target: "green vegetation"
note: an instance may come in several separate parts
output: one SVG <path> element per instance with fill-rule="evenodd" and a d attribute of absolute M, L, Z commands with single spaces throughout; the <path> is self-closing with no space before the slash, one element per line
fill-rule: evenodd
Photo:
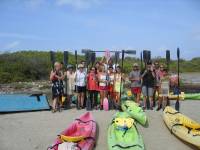
<path fill-rule="evenodd" d="M 49 52 L 41 51 L 21 51 L 19 52 L 0 54 L 0 83 L 6 83 L 22 81 L 47 80 L 49 76 L 49 73 L 51 69 L 51 65 Z M 181 69 L 180 67 L 181 72 L 196 72 L 200 70 L 200 58 L 195 58 L 189 61 L 183 60 L 181 60 Z M 139 59 L 130 57 L 126 57 L 125 59 L 124 66 L 124 70 L 127 74 L 132 68 L 132 64 L 135 62 L 141 63 Z M 170 64 L 170 70 L 176 73 L 176 69 L 177 65 L 176 61 L 172 61 Z M 75 59 L 74 54 L 70 53 L 69 56 L 69 64 L 74 64 L 75 66 Z M 61 61 L 63 60 L 63 56 L 62 52 L 57 52 L 56 55 L 57 61 Z M 84 60 L 84 56 L 79 55 L 78 58 L 78 63 L 82 60 Z M 155 58 L 155 60 L 159 60 L 160 62 L 165 63 L 165 59 L 161 58 Z"/>

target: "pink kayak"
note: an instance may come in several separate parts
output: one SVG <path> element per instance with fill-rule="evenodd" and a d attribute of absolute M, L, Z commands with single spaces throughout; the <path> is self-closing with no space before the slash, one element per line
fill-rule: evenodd
<path fill-rule="evenodd" d="M 77 119 L 65 130 L 58 136 L 51 147 L 48 148 L 48 150 L 57 150 L 61 149 L 61 145 L 63 147 L 65 143 L 65 149 L 72 149 L 70 148 L 66 148 L 67 146 L 68 145 L 73 143 L 76 150 L 91 150 L 94 148 L 96 139 L 96 123 L 93 118 L 92 114 L 90 112 L 86 112 L 86 113 L 82 115 Z"/>

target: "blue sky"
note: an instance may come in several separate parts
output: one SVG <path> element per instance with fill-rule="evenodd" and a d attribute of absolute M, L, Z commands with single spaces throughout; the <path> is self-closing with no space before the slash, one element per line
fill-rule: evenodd
<path fill-rule="evenodd" d="M 200 56 L 200 0 L 0 0 L 0 50 L 3 51 L 30 50 L 64 50 L 68 49 L 72 50 L 76 49 L 89 48 L 97 50 L 101 50 L 108 49 L 112 50 L 129 49 L 136 49 L 139 57 L 139 52 L 145 49 L 151 50 L 154 56 L 165 56 L 165 50 L 170 49 L 174 59 L 176 56 L 176 48 L 180 47 L 182 57 L 188 59 L 195 57 Z"/>

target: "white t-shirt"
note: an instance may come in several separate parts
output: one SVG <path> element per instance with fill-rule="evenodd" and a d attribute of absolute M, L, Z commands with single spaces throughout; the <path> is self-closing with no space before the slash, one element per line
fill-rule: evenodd
<path fill-rule="evenodd" d="M 86 74 L 83 70 L 83 72 L 81 72 L 78 70 L 75 75 L 76 81 L 76 85 L 79 86 L 86 86 Z"/>

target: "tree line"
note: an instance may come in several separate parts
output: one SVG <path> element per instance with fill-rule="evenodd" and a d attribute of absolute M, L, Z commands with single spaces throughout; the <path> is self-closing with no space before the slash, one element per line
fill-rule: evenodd
<path fill-rule="evenodd" d="M 49 52 L 45 51 L 18 51 L 20 52 L 6 53 L 0 54 L 0 83 L 6 83 L 24 81 L 49 80 L 48 79 L 49 77 L 49 73 L 51 69 L 51 64 Z M 198 72 L 200 69 L 200 57 L 196 57 L 198 58 L 194 58 L 191 60 L 187 60 L 181 59 L 181 63 L 180 71 L 183 72 Z M 127 73 L 131 71 L 133 62 L 136 62 L 140 64 L 140 58 L 126 57 L 124 61 L 124 72 Z M 177 68 L 177 64 L 176 60 L 172 60 L 170 64 L 170 71 L 175 72 L 176 72 Z M 69 52 L 68 60 L 69 64 L 75 65 L 76 60 L 75 59 L 74 54 L 70 53 Z M 56 60 L 59 61 L 63 61 L 63 53 L 61 52 L 56 52 Z M 165 64 L 166 61 L 165 58 L 155 58 L 152 60 L 157 60 L 162 63 Z M 78 55 L 78 62 L 85 59 L 86 58 L 82 55 Z M 96 60 L 100 60 L 99 56 Z M 119 65 L 121 62 L 121 60 L 119 60 Z"/>

